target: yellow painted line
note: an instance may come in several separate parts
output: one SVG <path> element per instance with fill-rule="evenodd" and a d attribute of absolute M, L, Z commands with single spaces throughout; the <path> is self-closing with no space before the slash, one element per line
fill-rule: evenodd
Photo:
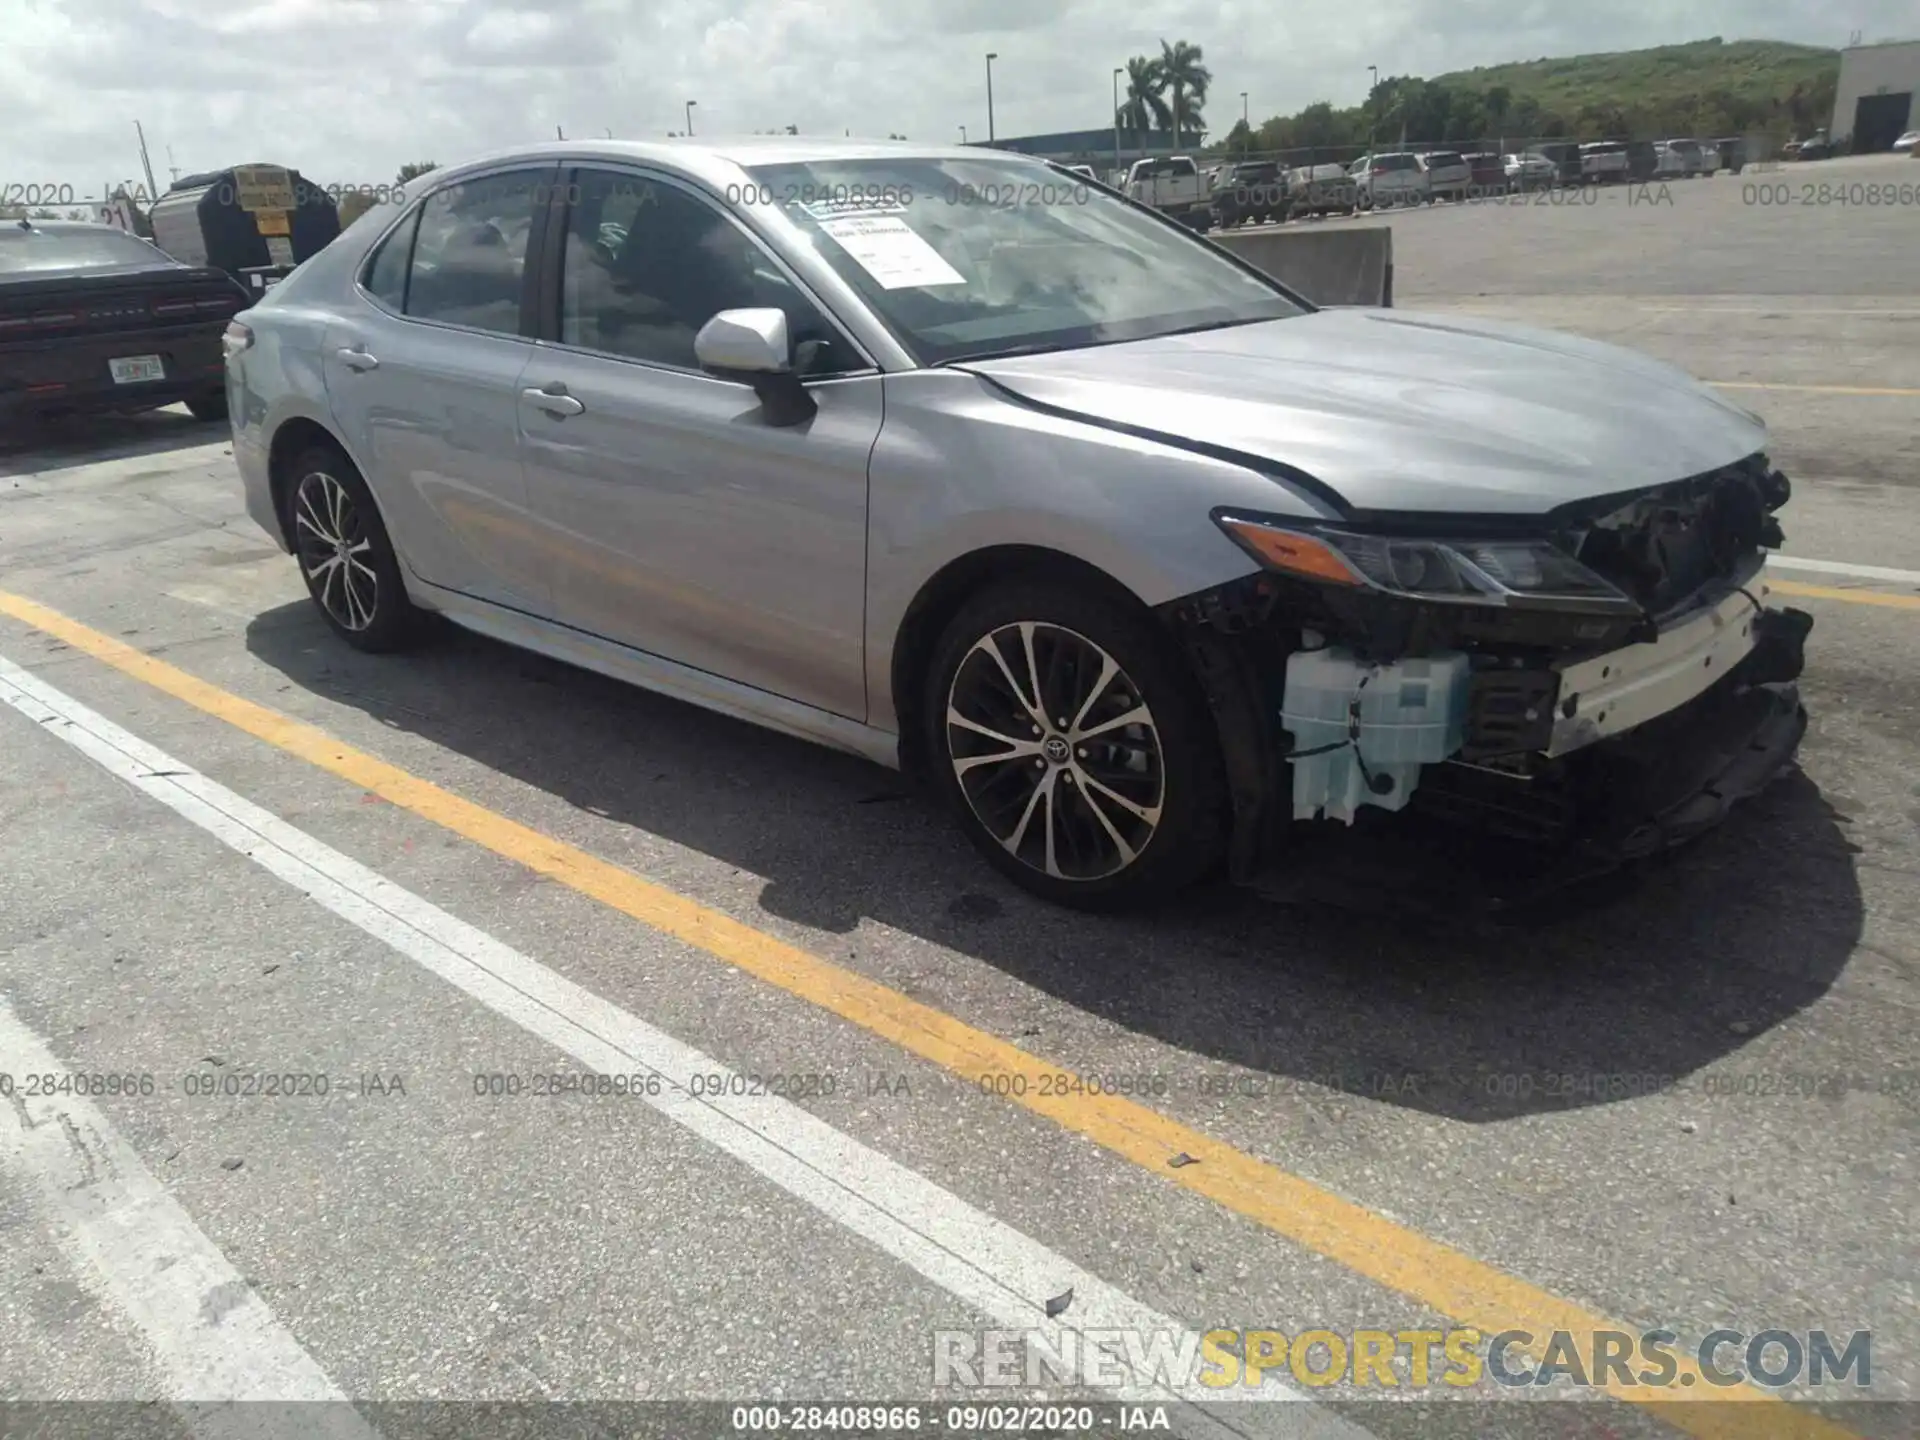
<path fill-rule="evenodd" d="M 1707 381 L 1711 385 L 1720 388 L 1861 396 L 1900 397 L 1920 397 L 1920 388 L 1875 387 L 1811 384 L 1795 384 L 1764 382 L 1741 382 Z"/>
<path fill-rule="evenodd" d="M 1810 585 L 1769 578 L 1767 584 L 1770 592 L 1798 597 L 1839 601 L 1848 603 L 1899 609 L 1920 610 L 1920 596 L 1895 594 L 1865 589 L 1857 589 Z"/>
<path fill-rule="evenodd" d="M 29 599 L 0 591 L 0 611 L 144 683 L 447 830 L 714 956 L 971 1081 L 1013 1077 L 1008 1099 L 1186 1189 L 1488 1336 L 1508 1329 L 1532 1332 L 1538 1354 L 1554 1332 L 1569 1332 L 1582 1356 L 1594 1354 L 1594 1332 L 1640 1330 L 1570 1302 L 1145 1106 L 1118 1096 L 1041 1091 L 1062 1069 L 991 1034 L 355 749 L 309 724 L 243 699 Z M 1680 1391 L 1607 1381 L 1603 1388 L 1616 1398 L 1649 1407 L 1668 1423 L 1700 1440 L 1856 1440 L 1850 1432 L 1756 1387 L 1706 1385 L 1696 1364 L 1677 1355 Z M 1182 1153 L 1199 1163 L 1170 1165 Z"/>

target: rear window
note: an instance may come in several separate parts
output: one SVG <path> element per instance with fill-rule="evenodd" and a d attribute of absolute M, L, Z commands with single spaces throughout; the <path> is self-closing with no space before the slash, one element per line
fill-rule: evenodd
<path fill-rule="evenodd" d="M 1411 153 L 1384 154 L 1375 158 L 1374 165 L 1396 171 L 1417 169 L 1419 165 L 1418 157 Z"/>
<path fill-rule="evenodd" d="M 1254 164 L 1237 167 L 1233 173 L 1232 178 L 1237 181 L 1250 183 L 1271 180 L 1277 177 L 1277 166 L 1273 164 Z"/>
<path fill-rule="evenodd" d="M 0 225 L 0 273 L 14 274 L 67 269 L 166 265 L 168 257 L 145 241 L 109 226 L 76 230 L 22 229 L 17 221 Z"/>
<path fill-rule="evenodd" d="M 1624 143 L 1606 142 L 1596 142 L 1581 146 L 1582 151 L 1589 154 L 1601 155 L 1606 154 L 1625 154 L 1627 148 Z"/>
<path fill-rule="evenodd" d="M 1441 167 L 1458 166 L 1465 163 L 1459 154 L 1451 152 L 1432 152 L 1425 157 L 1429 167 Z"/>

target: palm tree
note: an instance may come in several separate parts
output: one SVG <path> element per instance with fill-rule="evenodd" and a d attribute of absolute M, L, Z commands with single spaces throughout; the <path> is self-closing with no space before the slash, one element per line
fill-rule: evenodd
<path fill-rule="evenodd" d="M 1172 123 L 1175 145 L 1179 144 L 1182 131 L 1197 133 L 1202 127 L 1202 111 L 1212 76 L 1204 65 L 1201 47 L 1182 40 L 1169 44 L 1162 40 L 1162 53 L 1158 63 L 1162 81 L 1172 91 Z"/>
<path fill-rule="evenodd" d="M 1170 112 L 1163 98 L 1165 82 L 1161 74 L 1159 61 L 1148 56 L 1135 56 L 1128 61 L 1126 96 L 1115 119 L 1122 127 L 1143 136 L 1150 130 L 1167 128 L 1170 122 Z"/>

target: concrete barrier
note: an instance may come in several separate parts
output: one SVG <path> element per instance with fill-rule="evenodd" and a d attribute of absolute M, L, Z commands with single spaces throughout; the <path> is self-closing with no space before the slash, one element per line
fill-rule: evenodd
<path fill-rule="evenodd" d="M 1210 238 L 1320 306 L 1392 306 L 1392 260 L 1391 227 L 1384 225 L 1304 225 L 1294 224 L 1214 233 Z"/>

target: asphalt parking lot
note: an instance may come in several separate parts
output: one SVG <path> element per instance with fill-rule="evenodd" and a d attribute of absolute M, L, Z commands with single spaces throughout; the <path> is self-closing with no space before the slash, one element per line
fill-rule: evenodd
<path fill-rule="evenodd" d="M 1820 199 L 1819 188 L 1920 181 L 1920 162 L 1823 162 L 1547 203 L 1474 203 L 1393 215 L 1398 305 L 1523 320 L 1635 346 L 1691 369 L 1766 418 L 1794 489 L 1774 592 L 1816 615 L 1803 691 L 1813 718 L 1799 769 L 1692 848 L 1551 913 L 1498 924 L 1366 896 L 1273 898 L 1215 889 L 1154 918 L 1095 919 L 1050 909 L 997 881 L 935 810 L 880 770 L 458 633 L 408 658 L 363 657 L 330 638 L 288 560 L 245 518 L 223 432 L 173 411 L 7 439 L 0 469 L 0 1073 L 0 1402 L 123 1402 L 75 1423 L 210 1434 L 234 1417 L 143 1403 L 214 1395 L 361 1404 L 302 1413 L 343 1433 L 479 1433 L 480 1413 L 421 1402 L 920 1400 L 952 1430 L 947 1406 L 1027 1398 L 1027 1390 L 937 1386 L 936 1353 L 995 1329 L 1059 1326 L 1147 1333 L 1374 1331 L 1678 1332 L 1683 1360 L 1706 1331 L 1871 1334 L 1871 1382 L 1722 1389 L 1690 1369 L 1662 1403 L 1570 1386 L 1320 1384 L 1278 1359 L 1261 1394 L 1311 1402 L 1174 1411 L 1176 1434 L 1571 1436 L 1920 1435 L 1920 355 L 1919 204 Z M 628 1433 L 738 1433 L 728 1406 L 696 1418 L 621 1411 Z M 678 1076 L 608 1094 L 539 1076 Z"/>

